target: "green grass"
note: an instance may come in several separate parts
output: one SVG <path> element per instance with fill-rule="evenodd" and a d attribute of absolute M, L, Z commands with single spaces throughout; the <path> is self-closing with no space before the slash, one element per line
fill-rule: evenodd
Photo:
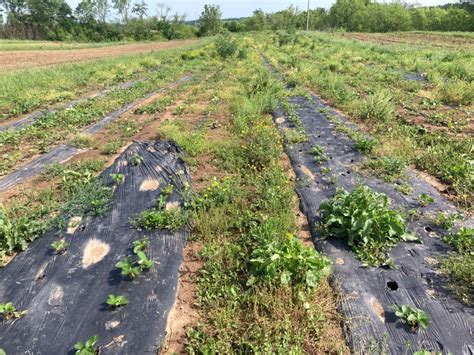
<path fill-rule="evenodd" d="M 192 171 L 206 174 L 207 185 L 192 193 L 188 190 L 185 207 L 194 227 L 192 241 L 202 245 L 200 256 L 203 266 L 198 275 L 196 299 L 200 320 L 199 325 L 187 330 L 187 350 L 193 353 L 222 352 L 301 352 L 305 350 L 336 352 L 345 348 L 342 339 L 328 334 L 339 327 L 337 321 L 330 313 L 334 303 L 334 297 L 327 283 L 327 275 L 331 268 L 329 260 L 316 252 L 313 246 L 304 246 L 297 236 L 299 231 L 293 210 L 296 202 L 292 184 L 278 163 L 283 152 L 281 139 L 269 115 L 275 98 L 282 97 L 283 90 L 277 82 L 267 77 L 259 77 L 265 73 L 256 52 L 241 60 L 234 59 L 224 65 L 222 70 L 200 85 L 199 98 L 209 103 L 205 120 L 213 121 L 213 117 L 226 118 L 227 124 L 219 134 L 209 125 L 192 122 L 193 117 L 200 117 L 203 113 L 183 111 L 183 117 L 169 121 L 160 128 L 160 136 L 177 141 L 184 150 L 186 160 L 192 159 Z M 248 81 L 267 83 L 256 90 L 249 88 Z M 219 93 L 219 100 L 215 99 L 215 93 Z"/>
<path fill-rule="evenodd" d="M 65 141 L 72 134 L 76 136 L 72 140 L 73 145 L 80 147 L 88 146 L 93 142 L 84 140 L 84 136 L 79 134 L 82 128 L 98 121 L 105 115 L 158 89 L 170 84 L 186 73 L 192 72 L 197 76 L 213 67 L 213 60 L 209 57 L 191 62 L 178 59 L 162 67 L 160 71 L 151 75 L 148 80 L 128 89 L 116 90 L 104 97 L 86 101 L 70 109 L 61 110 L 57 112 L 44 115 L 34 125 L 15 131 L 11 130 L 0 132 L 0 153 L 4 158 L 0 163 L 0 174 L 5 174 L 15 167 L 18 163 L 27 159 L 37 153 L 45 152 L 59 142 Z M 122 129 L 133 135 L 134 129 L 134 122 L 128 122 Z M 165 107 L 169 102 L 161 101 L 161 106 Z M 30 149 L 24 149 L 27 145 Z"/>
<path fill-rule="evenodd" d="M 463 208 L 472 209 L 474 186 L 472 178 L 474 167 L 469 161 L 472 154 L 472 139 L 464 133 L 469 117 L 474 108 L 472 84 L 474 68 L 469 52 L 462 48 L 457 49 L 440 47 L 422 48 L 410 44 L 386 45 L 369 42 L 347 40 L 336 34 L 313 32 L 299 34 L 294 41 L 282 44 L 278 34 L 262 33 L 255 35 L 254 43 L 289 82 L 296 83 L 296 89 L 310 89 L 358 123 L 374 138 L 374 144 L 369 143 L 349 129 L 338 124 L 337 128 L 356 139 L 359 149 L 373 158 L 399 159 L 431 174 L 449 186 L 449 190 Z M 423 73 L 428 80 L 415 82 L 403 79 L 405 73 Z M 444 130 L 435 130 L 431 128 L 433 124 L 442 126 Z"/>
<path fill-rule="evenodd" d="M 70 50 L 75 49 L 98 48 L 122 45 L 135 42 L 128 42 L 124 41 L 116 42 L 85 43 L 75 42 L 61 42 L 45 41 L 23 40 L 14 40 L 0 39 L 0 51 L 9 51 L 32 50 Z"/>
<path fill-rule="evenodd" d="M 153 76 L 150 72 L 170 65 L 172 61 L 186 51 L 201 47 L 207 41 L 202 41 L 195 44 L 184 46 L 180 48 L 158 51 L 152 53 L 131 55 L 84 62 L 85 63 L 60 65 L 52 68 L 45 68 L 29 69 L 4 73 L 0 77 L 0 120 L 22 114 L 56 103 L 71 100 L 88 91 L 97 90 L 145 76 Z"/>
<path fill-rule="evenodd" d="M 27 192 L 25 196 L 16 203 L 12 202 L 7 206 L 0 206 L 0 266 L 3 262 L 5 257 L 17 251 L 25 250 L 31 241 L 39 237 L 50 228 L 64 229 L 70 217 L 77 216 L 97 216 L 103 214 L 109 206 L 112 196 L 112 190 L 104 185 L 96 176 L 98 171 L 103 168 L 104 162 L 95 160 L 87 160 L 80 163 L 75 163 L 66 167 L 54 163 L 44 174 L 44 179 L 59 178 L 58 191 L 51 189 Z"/>

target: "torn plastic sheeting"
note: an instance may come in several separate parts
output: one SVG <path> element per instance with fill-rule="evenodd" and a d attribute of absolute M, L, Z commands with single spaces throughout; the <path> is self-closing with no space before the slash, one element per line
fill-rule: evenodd
<path fill-rule="evenodd" d="M 54 147 L 51 151 L 32 160 L 19 169 L 11 173 L 0 179 L 0 192 L 4 191 L 40 173 L 49 165 L 56 162 L 62 163 L 68 160 L 72 157 L 80 152 L 84 152 L 86 149 L 81 150 L 65 144 L 61 144 L 61 145 Z M 151 97 L 163 92 L 166 88 L 163 88 L 155 92 L 147 94 L 145 97 L 128 104 L 104 117 L 99 121 L 81 131 L 87 134 L 95 134 L 97 133 L 108 124 L 120 117 L 120 116 L 134 107 L 141 104 Z M 192 75 L 186 75 L 169 85 L 172 86 L 182 84 L 192 79 Z"/>
<path fill-rule="evenodd" d="M 334 278 L 343 292 L 341 310 L 345 317 L 350 345 L 354 352 L 364 352 L 376 343 L 381 344 L 385 343 L 387 352 L 393 354 L 406 353 L 408 343 L 413 351 L 424 349 L 463 354 L 474 353 L 471 328 L 474 323 L 472 308 L 462 305 L 447 288 L 447 280 L 442 277 L 430 261 L 444 254 L 448 249 L 440 239 L 443 230 L 430 225 L 424 216 L 409 224 L 409 229 L 419 235 L 424 244 L 401 243 L 389 253 L 396 266 L 395 269 L 373 268 L 361 268 L 361 263 L 343 240 L 333 239 L 323 240 L 317 229 L 318 218 L 317 213 L 320 203 L 334 196 L 337 186 L 350 191 L 361 183 L 388 195 L 393 202 L 393 208 L 410 207 L 426 213 L 455 212 L 454 206 L 439 194 L 431 185 L 408 172 L 408 183 L 414 190 L 407 196 L 395 190 L 395 186 L 359 174 L 352 169 L 355 163 L 363 161 L 364 157 L 357 151 L 353 142 L 346 136 L 336 130 L 335 124 L 330 121 L 318 110 L 323 107 L 343 121 L 342 117 L 315 97 L 310 101 L 303 97 L 290 97 L 288 101 L 296 106 L 296 112 L 306 131 L 309 142 L 285 146 L 299 182 L 296 189 L 300 197 L 302 209 L 308 218 L 313 239 L 318 249 L 332 257 L 335 262 Z M 431 319 L 429 328 L 414 333 L 396 319 L 392 306 L 396 304 L 407 304 L 425 310 Z M 309 151 L 314 145 L 322 145 L 330 159 L 326 162 L 317 165 Z M 281 130 L 295 128 L 289 120 L 280 120 L 286 114 L 278 109 L 274 119 Z M 435 202 L 421 209 L 417 197 L 422 193 L 432 196 Z M 323 174 L 322 167 L 331 168 L 331 174 Z M 425 229 L 429 224 L 435 232 Z M 466 225 L 474 224 L 471 218 Z M 331 176 L 337 177 L 336 184 Z M 383 341 L 385 333 L 389 336 Z"/>
<path fill-rule="evenodd" d="M 58 240 L 57 232 L 52 231 L 33 242 L 27 250 L 19 254 L 4 268 L 0 270 L 0 301 L 12 301 L 18 309 L 28 310 L 29 314 L 17 320 L 0 322 L 0 346 L 9 354 L 31 353 L 60 354 L 71 352 L 75 343 L 89 339 L 92 335 L 98 335 L 102 354 L 131 354 L 156 353 L 165 338 L 167 318 L 175 300 L 180 265 L 183 259 L 182 250 L 188 235 L 186 228 L 174 233 L 167 231 L 139 231 L 131 227 L 130 220 L 142 211 L 154 207 L 161 190 L 171 183 L 175 188 L 170 200 L 182 206 L 182 199 L 178 192 L 183 190 L 191 179 L 180 156 L 181 151 L 174 143 L 166 141 L 138 142 L 129 147 L 102 176 L 107 185 L 114 185 L 110 173 L 125 174 L 125 181 L 116 187 L 111 208 L 104 216 L 87 220 L 72 234 L 61 233 L 69 245 L 64 255 L 55 255 L 50 246 L 53 240 Z M 146 254 L 154 263 L 153 268 L 132 281 L 121 275 L 115 264 L 132 253 L 132 242 L 146 236 L 150 239 Z M 109 294 L 127 296 L 129 304 L 116 310 L 109 309 L 105 303 Z M 136 153 L 143 157 L 143 163 L 137 167 L 129 162 Z M 89 252 L 85 253 L 89 244 Z"/>

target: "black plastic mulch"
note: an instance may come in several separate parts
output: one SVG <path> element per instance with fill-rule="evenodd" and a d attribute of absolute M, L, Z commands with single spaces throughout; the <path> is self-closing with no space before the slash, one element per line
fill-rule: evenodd
<path fill-rule="evenodd" d="M 8 189 L 40 173 L 49 165 L 56 163 L 64 163 L 78 153 L 87 150 L 87 148 L 82 150 L 66 144 L 61 144 L 51 149 L 48 153 L 39 156 L 20 168 L 5 176 L 0 178 L 0 192 Z M 154 92 L 146 94 L 145 96 L 110 113 L 97 122 L 83 129 L 81 132 L 87 134 L 96 134 L 109 124 L 117 119 L 125 113 L 133 108 L 142 104 L 151 97 L 165 91 L 168 88 L 188 82 L 192 79 L 192 75 L 185 75 L 166 87 L 162 88 Z"/>
<path fill-rule="evenodd" d="M 364 156 L 358 152 L 353 141 L 336 130 L 336 125 L 325 116 L 329 113 L 347 126 L 356 128 L 315 96 L 311 99 L 299 96 L 289 97 L 289 103 L 296 105 L 296 110 L 309 139 L 308 143 L 286 144 L 286 150 L 298 180 L 297 191 L 303 212 L 307 215 L 315 246 L 334 260 L 333 284 L 338 286 L 342 295 L 340 310 L 343 315 L 346 332 L 351 350 L 357 353 L 377 352 L 381 349 L 391 354 L 410 354 L 420 349 L 456 354 L 474 354 L 472 330 L 474 319 L 473 309 L 460 303 L 448 288 L 447 281 L 436 268 L 436 259 L 446 254 L 448 247 L 439 239 L 446 231 L 430 223 L 421 213 L 455 212 L 456 208 L 430 185 L 408 170 L 408 183 L 413 189 L 407 196 L 395 190 L 395 185 L 356 173 L 355 164 L 363 161 Z M 409 229 L 418 235 L 423 243 L 402 243 L 391 251 L 390 256 L 396 265 L 394 269 L 370 267 L 365 269 L 344 241 L 332 239 L 325 240 L 318 231 L 318 208 L 323 201 L 333 197 L 338 187 L 352 191 L 359 184 L 366 185 L 377 191 L 387 194 L 392 201 L 392 208 L 416 208 L 419 212 L 418 219 L 409 223 Z M 429 328 L 414 332 L 396 318 L 392 306 L 406 304 L 425 310 L 431 319 Z M 295 128 L 281 108 L 274 113 L 275 122 L 281 131 Z M 316 163 L 309 151 L 315 145 L 323 146 L 330 159 L 326 162 Z M 426 207 L 421 207 L 417 199 L 421 192 L 432 196 L 435 202 Z M 330 173 L 324 174 L 323 167 L 332 169 Z M 464 223 L 471 226 L 474 222 L 470 219 Z"/>
<path fill-rule="evenodd" d="M 319 109 L 327 110 L 342 121 L 340 116 L 315 97 L 311 101 L 304 97 L 289 97 L 289 102 L 297 106 L 296 111 L 309 138 L 308 143 L 286 144 L 286 149 L 298 179 L 297 190 L 300 197 L 302 209 L 308 218 L 314 242 L 318 249 L 331 257 L 335 263 L 334 282 L 339 285 L 343 295 L 341 309 L 343 314 L 351 348 L 356 352 L 365 352 L 381 346 L 389 353 L 398 354 L 423 349 L 436 350 L 458 354 L 469 354 L 474 352 L 471 330 L 474 320 L 472 309 L 459 303 L 447 288 L 446 279 L 441 276 L 432 261 L 446 253 L 448 249 L 440 239 L 444 231 L 432 225 L 422 216 L 409 224 L 409 228 L 420 236 L 424 244 L 402 243 L 391 251 L 390 256 L 396 265 L 396 269 L 372 268 L 361 268 L 361 263 L 348 248 L 344 241 L 331 239 L 324 241 L 317 229 L 318 218 L 317 211 L 322 202 L 334 196 L 337 186 L 351 191 L 359 184 L 367 185 L 376 191 L 386 193 L 393 201 L 393 208 L 415 208 L 424 213 L 455 212 L 455 208 L 429 184 L 408 171 L 408 182 L 413 190 L 408 196 L 396 191 L 394 186 L 373 178 L 364 176 L 354 171 L 354 164 L 364 159 L 350 139 L 335 129 L 335 125 Z M 430 327 L 414 332 L 398 321 L 391 306 L 396 304 L 407 304 L 425 310 L 431 318 Z M 329 161 L 317 165 L 309 151 L 315 144 L 325 148 Z M 295 128 L 287 118 L 282 123 L 285 113 L 279 109 L 275 114 L 275 120 L 281 130 Z M 435 203 L 422 208 L 416 198 L 422 193 L 426 193 L 435 199 Z M 322 174 L 323 166 L 331 169 L 330 174 Z M 333 176 L 338 178 L 335 183 Z M 472 225 L 472 220 L 467 223 Z"/>
<path fill-rule="evenodd" d="M 142 211 L 154 207 L 161 190 L 169 184 L 176 186 L 169 200 L 182 205 L 182 198 L 179 192 L 191 181 L 180 155 L 180 149 L 173 143 L 166 141 L 152 142 L 135 142 L 101 176 L 107 185 L 114 185 L 110 173 L 125 174 L 125 182 L 117 186 L 110 209 L 103 217 L 85 219 L 73 234 L 62 233 L 59 237 L 53 230 L 31 244 L 28 250 L 17 255 L 6 267 L 0 270 L 0 302 L 12 302 L 20 310 L 28 310 L 29 314 L 17 320 L 0 322 L 0 346 L 9 354 L 62 354 L 72 352 L 75 343 L 86 340 L 94 335 L 98 335 L 102 354 L 133 354 L 156 353 L 165 338 L 167 318 L 176 296 L 179 268 L 183 258 L 182 252 L 189 231 L 185 228 L 176 233 L 164 230 L 140 231 L 131 226 L 130 220 Z M 132 255 L 132 242 L 145 236 L 149 238 L 150 244 L 145 254 L 154 262 L 154 267 L 133 280 L 121 275 L 115 264 L 128 255 Z M 105 303 L 109 294 L 124 295 L 129 298 L 130 304 L 112 311 Z M 55 255 L 50 246 L 52 242 L 63 236 L 69 245 L 64 255 Z M 136 154 L 140 154 L 144 159 L 142 165 L 134 166 L 130 159 Z M 92 241 L 95 246 L 87 254 L 84 247 Z"/>

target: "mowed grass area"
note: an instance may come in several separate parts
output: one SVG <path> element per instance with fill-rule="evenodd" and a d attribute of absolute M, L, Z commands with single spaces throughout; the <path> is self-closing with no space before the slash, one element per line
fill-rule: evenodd
<path fill-rule="evenodd" d="M 162 54 L 158 51 L 149 53 L 133 54 L 117 57 L 74 64 L 59 65 L 51 68 L 41 68 L 12 71 L 0 75 L 0 121 L 33 111 L 56 103 L 71 100 L 86 92 L 103 89 L 107 87 L 149 75 L 160 70 L 163 65 L 169 65 L 169 59 L 180 55 L 180 51 L 194 48 L 202 45 L 205 40 L 189 45 L 185 45 L 181 48 L 163 50 Z"/>
<path fill-rule="evenodd" d="M 5 207 L 0 214 L 0 254 L 6 261 L 49 228 L 63 231 L 70 216 L 98 216 L 107 209 L 113 191 L 103 185 L 97 175 L 131 140 L 163 138 L 175 140 L 182 148 L 194 182 L 193 191 L 184 191 L 187 201 L 184 210 L 173 214 L 154 210 L 142 216 L 142 221 L 159 213 L 166 226 L 185 219 L 194 226 L 190 244 L 199 249 L 199 259 L 202 266 L 197 275 L 194 305 L 199 313 L 199 322 L 187 325 L 186 350 L 191 353 L 220 352 L 281 352 L 285 353 L 318 352 L 347 353 L 336 308 L 337 298 L 328 283 L 332 261 L 317 252 L 307 236 L 301 230 L 305 223 L 297 220 L 297 199 L 294 190 L 294 179 L 283 151 L 282 139 L 272 121 L 271 113 L 279 99 L 288 94 L 281 83 L 272 78 L 247 40 L 242 39 L 239 49 L 229 58 L 212 44 L 198 48 L 159 55 L 169 59 L 165 69 L 138 88 L 116 93 L 102 102 L 92 102 L 75 112 L 81 112 L 76 121 L 67 111 L 58 116 L 50 116 L 42 127 L 47 133 L 40 138 L 39 127 L 18 134 L 16 142 L 3 142 L 4 146 L 15 147 L 17 154 L 27 157 L 30 148 L 52 135 L 76 132 L 78 128 L 91 122 L 112 102 L 117 105 L 172 81 L 181 74 L 190 72 L 197 76 L 194 82 L 162 94 L 107 127 L 106 131 L 93 137 L 76 135 L 70 143 L 92 149 L 64 165 L 52 164 L 42 175 L 1 197 Z"/>
<path fill-rule="evenodd" d="M 111 46 L 123 45 L 129 43 L 125 41 L 107 42 L 94 43 L 64 42 L 44 41 L 22 40 L 18 40 L 0 39 L 0 51 L 39 50 L 60 50 L 92 48 L 99 48 Z"/>
<path fill-rule="evenodd" d="M 441 32 L 413 31 L 408 32 L 371 33 L 358 33 L 350 32 L 340 33 L 339 36 L 352 39 L 377 43 L 394 44 L 403 44 L 428 48 L 433 48 L 437 47 L 446 48 L 451 48 L 458 50 L 461 48 L 467 48 L 474 49 L 474 35 L 470 32 Z"/>
<path fill-rule="evenodd" d="M 376 43 L 363 38 L 388 37 L 402 39 L 414 34 L 391 34 L 379 35 L 365 34 L 362 39 L 351 40 L 343 38 L 338 34 L 321 33 L 295 34 L 284 33 L 260 35 L 256 37 L 255 43 L 263 53 L 278 69 L 292 85 L 313 91 L 356 122 L 375 138 L 377 143 L 371 149 L 370 156 L 377 161 L 370 166 L 378 175 L 398 176 L 397 171 L 403 171 L 408 164 L 429 173 L 446 185 L 446 191 L 465 208 L 472 209 L 474 187 L 472 154 L 474 125 L 473 119 L 474 101 L 474 64 L 471 37 L 466 35 L 469 40 L 468 45 L 451 48 L 441 48 L 434 42 L 425 42 L 425 48 L 407 43 Z M 444 42 L 450 41 L 451 36 L 445 36 Z"/>

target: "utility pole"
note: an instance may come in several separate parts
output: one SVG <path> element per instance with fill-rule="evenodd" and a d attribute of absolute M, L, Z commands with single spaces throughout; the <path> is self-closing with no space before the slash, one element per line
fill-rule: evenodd
<path fill-rule="evenodd" d="M 307 17 L 306 30 L 308 33 L 309 29 L 309 23 L 310 15 L 309 11 L 310 5 L 310 0 L 308 0 L 307 9 Z"/>

